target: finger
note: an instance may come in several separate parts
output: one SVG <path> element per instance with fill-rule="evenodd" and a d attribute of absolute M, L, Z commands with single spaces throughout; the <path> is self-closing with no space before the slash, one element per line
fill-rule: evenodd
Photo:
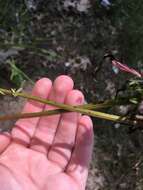
<path fill-rule="evenodd" d="M 88 169 L 89 163 L 91 159 L 92 150 L 93 146 L 93 128 L 91 119 L 87 116 L 82 116 L 79 122 L 77 134 L 75 147 L 72 154 L 71 159 L 67 167 L 66 172 L 68 175 L 72 177 L 72 179 L 76 181 L 81 187 L 81 189 L 85 189 L 86 182 L 88 173 Z"/>
<path fill-rule="evenodd" d="M 38 125 L 37 129 L 33 138 L 31 142 L 31 148 L 37 151 L 38 151 L 45 153 L 46 155 L 49 148 L 53 141 L 59 122 L 60 118 L 60 114 L 57 115 L 51 116 L 46 116 L 41 118 Z M 69 77 L 64 75 L 60 75 L 62 76 L 57 77 L 55 81 L 54 82 L 53 87 L 49 96 L 49 99 L 54 101 L 56 102 L 63 103 L 68 92 L 72 90 L 73 86 L 73 80 Z M 45 110 L 52 110 L 56 108 L 54 106 L 46 105 Z"/>
<path fill-rule="evenodd" d="M 19 119 L 16 123 L 15 126 L 12 131 L 12 136 L 15 141 L 18 141 L 26 145 L 28 145 L 32 136 L 33 136 L 34 132 L 39 121 L 39 117 L 36 117 L 34 118 Z M 36 83 L 32 91 L 32 95 L 35 96 L 40 97 L 46 99 L 48 96 L 51 89 L 52 83 L 48 78 L 43 78 L 36 82 Z M 44 104 L 35 101 L 29 100 L 28 100 L 22 112 L 27 112 L 25 113 L 32 112 L 39 112 L 43 110 L 44 108 Z"/>
<path fill-rule="evenodd" d="M 51 148 L 50 149 L 48 154 L 48 158 L 51 162 L 52 161 L 58 165 L 61 169 L 65 169 L 66 166 L 70 159 L 72 150 L 75 144 L 75 140 L 77 128 L 77 125 L 79 117 L 79 113 L 73 112 L 69 112 L 71 113 L 66 113 L 62 114 L 62 116 L 56 132 L 56 137 L 55 135 L 54 141 Z M 68 93 L 65 103 L 71 105 L 79 105 L 83 104 L 84 100 L 83 94 L 79 91 L 77 90 L 73 90 Z"/>
<path fill-rule="evenodd" d="M 7 148 L 9 145 L 11 141 L 11 137 L 9 133 L 7 132 L 2 132 L 4 133 L 0 133 L 0 154 L 4 152 Z"/>

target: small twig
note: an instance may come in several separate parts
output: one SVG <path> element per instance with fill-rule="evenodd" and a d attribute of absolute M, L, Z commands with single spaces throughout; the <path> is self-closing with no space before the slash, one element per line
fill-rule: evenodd
<path fill-rule="evenodd" d="M 91 109 L 104 108 L 104 106 L 107 107 L 113 105 L 114 101 L 105 102 L 101 104 L 88 104 L 77 106 L 73 106 L 55 102 L 50 100 L 40 98 L 40 97 L 30 95 L 30 94 L 18 92 L 20 91 L 18 90 L 13 89 L 9 90 L 0 88 L 0 94 L 5 95 L 11 95 L 15 97 L 19 96 L 24 98 L 29 99 L 54 106 L 60 108 L 55 110 L 38 112 L 34 113 L 18 113 L 14 115 L 10 115 L 0 116 L 0 120 L 3 121 L 12 119 L 25 118 L 35 117 L 46 116 L 55 114 L 59 114 L 65 112 L 78 112 L 87 115 L 102 119 L 110 120 L 111 121 L 121 123 L 130 125 L 134 125 L 136 121 L 132 121 L 127 118 L 128 117 L 123 117 L 116 115 L 106 113 L 97 111 L 89 110 Z"/>
<path fill-rule="evenodd" d="M 34 96 L 27 93 L 21 92 L 20 92 L 18 88 L 18 90 L 14 89 L 9 89 L 11 90 L 0 88 L 0 94 L 3 95 L 11 95 L 15 97 L 20 96 L 18 97 L 22 97 L 28 99 L 29 99 L 40 102 L 42 103 L 51 105 L 64 109 L 71 107 L 73 107 L 84 108 L 93 110 L 94 109 L 99 109 L 106 108 L 116 105 L 123 105 L 128 104 L 130 103 L 129 99 L 133 97 L 120 98 L 122 99 L 119 98 L 117 101 L 116 99 L 110 100 L 106 100 L 105 102 L 94 104 L 88 104 L 77 106 L 72 106 L 64 104 L 58 103 L 50 100 L 39 98 L 41 97 Z"/>
<path fill-rule="evenodd" d="M 61 110 L 56 109 L 58 110 L 52 110 L 40 112 L 37 112 L 33 113 L 35 112 L 29 113 L 20 113 L 5 115 L 0 116 L 0 121 L 4 121 L 11 120 L 19 119 L 30 118 L 35 117 L 48 116 L 56 114 L 64 113 L 66 111 L 59 109 Z"/>
<path fill-rule="evenodd" d="M 81 113 L 98 118 L 103 119 L 109 120 L 115 122 L 122 123 L 120 124 L 125 124 L 134 125 L 134 121 L 127 120 L 127 117 L 123 117 L 116 115 L 106 113 L 102 112 L 88 110 L 86 109 L 82 109 L 78 110 L 77 108 L 74 108 L 73 111 Z M 0 116 L 0 121 L 4 121 L 8 120 L 19 119 L 36 117 L 47 116 L 68 112 L 68 110 L 57 109 L 55 110 L 51 110 L 39 112 L 25 113 L 20 113 L 12 114 L 8 115 Z"/>
<path fill-rule="evenodd" d="M 28 99 L 29 99 L 40 102 L 42 103 L 51 105 L 65 110 L 70 111 L 69 109 L 72 108 L 71 112 L 72 111 L 76 109 L 74 108 L 79 108 L 94 109 L 98 109 L 110 107 L 113 102 L 111 101 L 107 101 L 103 103 L 93 104 L 88 104 L 77 106 L 72 106 L 60 103 L 55 102 L 50 100 L 45 99 L 35 96 L 25 93 L 19 92 L 19 88 L 18 90 L 14 89 L 7 90 L 7 89 L 0 88 L 0 94 L 3 95 L 10 95 L 16 97 L 18 96 L 21 97 Z"/>

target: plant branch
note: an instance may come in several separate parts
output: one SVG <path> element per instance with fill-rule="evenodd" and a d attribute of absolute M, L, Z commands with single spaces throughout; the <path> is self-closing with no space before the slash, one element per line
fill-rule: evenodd
<path fill-rule="evenodd" d="M 103 102 L 105 103 L 93 104 L 88 104 L 77 106 L 73 106 L 55 102 L 50 100 L 40 98 L 40 97 L 29 95 L 31 94 L 23 93 L 19 92 L 19 90 L 11 89 L 9 90 L 0 88 L 0 94 L 5 95 L 11 95 L 15 97 L 17 97 L 17 96 L 32 100 L 40 102 L 46 104 L 52 105 L 52 106 L 60 108 L 55 110 L 45 111 L 33 113 L 19 113 L 12 115 L 10 115 L 0 116 L 0 120 L 2 121 L 14 119 L 25 118 L 38 117 L 43 116 L 47 116 L 55 114 L 59 114 L 65 112 L 69 112 L 69 111 L 73 112 L 77 112 L 94 117 L 102 119 L 110 120 L 111 121 L 125 124 L 134 125 L 135 121 L 131 120 L 130 121 L 127 117 L 123 117 L 116 115 L 110 114 L 102 112 L 90 110 L 93 109 L 98 109 L 113 106 L 115 102 L 119 104 L 121 100 L 119 101 L 112 100 L 108 101 Z"/>
<path fill-rule="evenodd" d="M 111 121 L 120 123 L 124 124 L 128 124 L 133 125 L 134 123 L 134 121 L 128 120 L 127 117 L 123 117 L 116 115 L 106 113 L 97 111 L 93 111 L 86 109 L 82 109 L 78 110 L 76 107 L 74 111 L 88 115 L 94 117 L 102 119 L 105 119 Z M 57 109 L 55 110 L 51 110 L 39 112 L 25 113 L 20 113 L 12 114 L 8 115 L 0 116 L 0 121 L 4 121 L 8 120 L 28 118 L 36 117 L 47 116 L 58 114 L 64 113 L 68 111 L 68 110 Z"/>
<path fill-rule="evenodd" d="M 34 96 L 27 93 L 21 92 L 20 93 L 18 88 L 18 90 L 14 89 L 9 89 L 11 90 L 0 88 L 0 94 L 3 95 L 10 95 L 16 97 L 18 96 L 21 97 L 28 99 L 29 99 L 40 102 L 46 104 L 47 104 L 58 107 L 59 108 L 70 111 L 69 109 L 72 108 L 71 112 L 72 111 L 74 110 L 72 109 L 79 108 L 85 108 L 90 110 L 97 109 L 95 110 L 100 109 L 111 107 L 115 105 L 123 105 L 131 103 L 129 100 L 129 99 L 133 97 L 118 98 L 120 99 L 116 100 L 118 99 L 108 100 L 107 100 L 104 102 L 100 102 L 96 104 L 87 104 L 76 106 L 72 106 L 60 103 L 55 102 L 50 100 L 39 98 L 41 97 Z"/>

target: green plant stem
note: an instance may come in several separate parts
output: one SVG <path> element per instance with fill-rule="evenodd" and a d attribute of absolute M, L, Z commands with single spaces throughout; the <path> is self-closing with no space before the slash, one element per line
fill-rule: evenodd
<path fill-rule="evenodd" d="M 0 89 L 0 93 L 4 95 L 11 95 L 17 97 L 17 96 L 22 97 L 28 99 L 29 99 L 40 102 L 42 103 L 51 105 L 65 110 L 70 111 L 81 112 L 79 113 L 87 114 L 87 112 L 94 109 L 95 110 L 101 109 L 103 108 L 107 108 L 113 106 L 116 102 L 116 105 L 121 103 L 121 101 L 117 101 L 113 100 L 106 101 L 103 103 L 92 104 L 88 104 L 76 106 L 72 106 L 64 104 L 58 103 L 50 100 L 39 98 L 41 97 L 34 96 L 26 93 L 22 93 L 12 89 L 10 90 L 5 89 L 1 88 Z M 94 116 L 94 113 L 92 112 L 89 114 L 92 116 Z"/>
<path fill-rule="evenodd" d="M 21 114 L 19 113 L 12 116 L 13 115 L 1 116 L 0 119 L 3 120 L 16 118 L 15 119 L 21 118 L 32 117 L 36 117 L 49 115 L 58 114 L 64 111 L 78 112 L 87 115 L 102 119 L 104 119 L 116 122 L 125 123 L 130 123 L 128 122 L 126 117 L 123 117 L 111 114 L 101 112 L 97 111 L 90 110 L 85 107 L 87 106 L 73 106 L 59 103 L 44 99 L 41 98 L 36 96 L 33 96 L 29 94 L 25 93 L 21 93 L 14 90 L 13 89 L 9 90 L 0 88 L 0 93 L 4 95 L 11 95 L 15 97 L 18 96 L 28 99 L 29 99 L 40 102 L 46 104 L 48 104 L 59 108 L 61 109 L 49 111 L 38 112 L 36 113 L 25 113 Z M 88 105 L 89 107 L 93 104 L 89 105 L 91 104 Z M 131 121 L 130 124 L 133 124 Z M 62 109 L 63 111 L 60 110 Z"/>
<path fill-rule="evenodd" d="M 1 116 L 0 117 L 0 121 L 14 120 L 19 119 L 30 118 L 37 117 L 48 116 L 52 115 L 59 114 L 67 112 L 67 111 L 61 109 L 57 109 L 55 110 L 51 110 L 39 112 L 25 113 L 20 113 L 12 114 Z M 117 122 L 121 124 L 131 125 L 135 125 L 135 121 L 133 120 L 128 120 L 127 117 L 122 117 L 117 115 L 109 114 L 101 112 L 86 110 L 85 113 L 87 115 L 102 119 L 105 119 L 110 121 Z"/>
<path fill-rule="evenodd" d="M 7 61 L 8 64 L 12 67 L 20 74 L 26 79 L 29 81 L 30 81 L 31 84 L 34 85 L 34 81 L 30 79 L 31 78 L 27 76 L 29 75 L 27 75 L 20 69 L 15 65 L 14 61 Z"/>
<path fill-rule="evenodd" d="M 129 97 L 123 98 L 125 99 L 113 100 L 115 99 L 111 100 L 106 100 L 105 102 L 94 104 L 87 104 L 76 106 L 71 106 L 64 104 L 58 103 L 50 100 L 39 98 L 41 97 L 33 96 L 31 95 L 26 93 L 22 93 L 15 90 L 13 92 L 11 88 L 11 90 L 0 88 L 0 94 L 5 95 L 11 95 L 16 97 L 17 96 L 23 97 L 24 98 L 29 99 L 40 102 L 46 104 L 52 105 L 58 107 L 62 109 L 66 109 L 65 110 L 71 107 L 75 109 L 76 108 L 84 108 L 93 110 L 94 109 L 101 109 L 111 107 L 115 105 L 122 105 L 127 104 L 129 103 L 128 98 L 129 100 Z"/>
<path fill-rule="evenodd" d="M 0 116 L 0 121 L 4 121 L 11 120 L 20 119 L 29 118 L 36 117 L 45 116 L 49 115 L 48 116 L 57 114 L 64 113 L 65 111 L 60 109 L 58 110 L 57 108 L 56 110 L 52 110 L 40 112 L 37 112 L 33 113 L 35 112 L 29 113 L 20 113 L 12 114 L 4 115 Z"/>
<path fill-rule="evenodd" d="M 72 106 L 64 104 L 58 103 L 50 100 L 39 98 L 41 97 L 34 96 L 26 93 L 22 93 L 17 91 L 13 89 L 9 90 L 1 88 L 0 89 L 0 94 L 5 95 L 9 95 L 17 97 L 17 96 L 22 97 L 28 99 L 29 99 L 40 102 L 42 103 L 51 105 L 65 110 L 70 111 L 75 111 L 75 108 L 81 108 L 92 109 L 96 109 L 105 108 L 110 106 L 111 102 L 102 103 L 100 104 L 101 103 L 97 104 L 88 104 L 76 106 Z M 72 110 L 68 110 L 71 108 L 72 108 Z"/>

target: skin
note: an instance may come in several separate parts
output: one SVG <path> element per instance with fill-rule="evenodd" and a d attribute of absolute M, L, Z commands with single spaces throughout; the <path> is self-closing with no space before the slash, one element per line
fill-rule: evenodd
<path fill-rule="evenodd" d="M 61 115 L 47 116 L 39 118 L 21 119 L 18 120 L 10 133 L 0 133 L 0 188 L 4 190 L 58 190 L 84 190 L 85 188 L 88 172 L 89 163 L 91 159 L 91 155 L 93 144 L 93 128 L 91 119 L 87 116 L 82 116 L 78 113 L 70 113 L 65 113 Z M 53 83 L 47 78 L 43 78 L 38 81 L 33 88 L 32 95 L 38 96 L 42 98 L 47 98 L 55 101 L 72 105 L 79 105 L 84 103 L 84 95 L 78 90 L 73 90 L 73 82 L 71 78 L 67 76 L 62 75 L 57 77 Z M 38 111 L 54 109 L 55 107 L 32 101 L 28 101 L 24 107 L 23 112 L 36 112 Z"/>

